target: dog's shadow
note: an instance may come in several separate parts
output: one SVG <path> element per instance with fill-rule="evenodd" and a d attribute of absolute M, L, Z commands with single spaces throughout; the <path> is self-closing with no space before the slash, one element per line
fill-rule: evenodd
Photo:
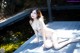
<path fill-rule="evenodd" d="M 43 41 L 39 41 L 41 42 L 33 43 L 29 43 L 27 47 L 27 49 L 30 49 L 31 50 L 39 47 L 43 45 Z"/>

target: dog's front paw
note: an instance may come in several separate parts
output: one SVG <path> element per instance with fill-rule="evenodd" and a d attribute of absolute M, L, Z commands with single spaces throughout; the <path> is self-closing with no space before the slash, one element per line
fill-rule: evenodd
<path fill-rule="evenodd" d="M 44 43 L 43 47 L 46 48 L 50 48 L 54 45 L 52 45 L 52 41 L 50 40 L 46 40 Z"/>
<path fill-rule="evenodd" d="M 36 38 L 34 39 L 34 43 L 36 43 L 40 41 L 38 40 L 40 39 Z"/>

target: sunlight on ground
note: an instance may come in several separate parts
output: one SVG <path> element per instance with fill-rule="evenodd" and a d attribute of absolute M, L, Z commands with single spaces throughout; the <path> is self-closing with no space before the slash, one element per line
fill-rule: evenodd
<path fill-rule="evenodd" d="M 80 35 L 80 30 L 74 30 L 76 29 L 72 30 L 68 30 L 62 29 L 56 29 L 58 30 L 54 30 L 54 34 L 55 34 L 59 37 L 67 38 L 71 38 L 76 37 Z"/>

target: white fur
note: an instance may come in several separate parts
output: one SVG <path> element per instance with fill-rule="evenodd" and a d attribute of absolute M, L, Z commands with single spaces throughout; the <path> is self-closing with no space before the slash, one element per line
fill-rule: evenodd
<path fill-rule="evenodd" d="M 51 48 L 53 45 L 51 40 L 49 39 L 47 39 L 44 44 L 44 47 L 49 48 Z"/>
<path fill-rule="evenodd" d="M 52 43 L 51 39 L 50 39 L 53 32 L 52 33 L 53 30 L 46 27 L 45 23 L 41 20 L 43 19 L 38 19 L 40 20 L 36 20 L 31 23 L 31 20 L 30 23 L 35 33 L 36 37 L 38 37 L 38 33 L 41 33 L 42 37 L 43 37 L 44 47 L 48 48 L 52 47 Z M 48 39 L 49 40 L 46 39 L 47 37 Z"/>
<path fill-rule="evenodd" d="M 44 46 L 43 47 L 45 47 L 45 48 L 50 48 L 51 47 L 54 46 L 55 49 L 59 49 L 59 48 L 62 48 L 65 45 L 69 44 L 70 42 L 75 42 L 75 41 L 78 41 L 78 39 L 80 39 L 80 38 L 73 40 L 73 37 L 71 36 L 72 38 L 70 38 L 70 39 L 64 42 L 59 43 L 60 41 L 58 40 L 58 36 L 60 36 L 66 38 L 66 37 L 69 38 L 71 34 L 72 35 L 71 31 L 64 31 L 64 30 L 61 31 L 61 30 L 59 31 L 58 29 L 55 33 L 53 29 L 51 29 L 46 26 L 43 20 L 36 20 L 32 22 L 30 21 L 30 23 L 35 33 L 37 40 L 39 39 L 38 33 L 41 33 L 42 37 L 43 37 L 43 43 L 44 43 Z M 63 34 L 65 34 L 65 36 Z M 64 33 L 64 32 L 66 32 Z M 68 33 L 66 34 L 66 33 Z M 80 32 L 80 31 L 79 31 Z M 62 33 L 62 34 L 61 34 Z M 66 36 L 67 35 L 67 36 Z"/>

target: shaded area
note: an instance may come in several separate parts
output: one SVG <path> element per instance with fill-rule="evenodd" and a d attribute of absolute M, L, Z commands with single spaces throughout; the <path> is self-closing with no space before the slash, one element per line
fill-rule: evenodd
<path fill-rule="evenodd" d="M 79 14 L 80 10 L 75 9 L 77 10 L 74 9 L 72 10 L 73 9 L 69 10 L 52 10 L 53 18 L 54 21 L 80 21 L 79 17 L 80 19 L 80 12 Z"/>
<path fill-rule="evenodd" d="M 0 40 L 1 38 L 0 43 L 2 43 L 0 44 L 5 43 L 3 44 L 11 42 L 13 41 L 13 42 L 17 41 L 21 41 L 19 40 L 24 41 L 31 37 L 32 33 L 33 35 L 34 33 L 29 23 L 29 19 L 28 16 L 25 16 L 25 18 L 17 22 L 12 24 L 13 25 L 8 26 L 3 29 L 0 30 Z M 14 38 L 15 37 L 17 38 Z M 13 40 L 10 40 L 11 39 Z"/>

